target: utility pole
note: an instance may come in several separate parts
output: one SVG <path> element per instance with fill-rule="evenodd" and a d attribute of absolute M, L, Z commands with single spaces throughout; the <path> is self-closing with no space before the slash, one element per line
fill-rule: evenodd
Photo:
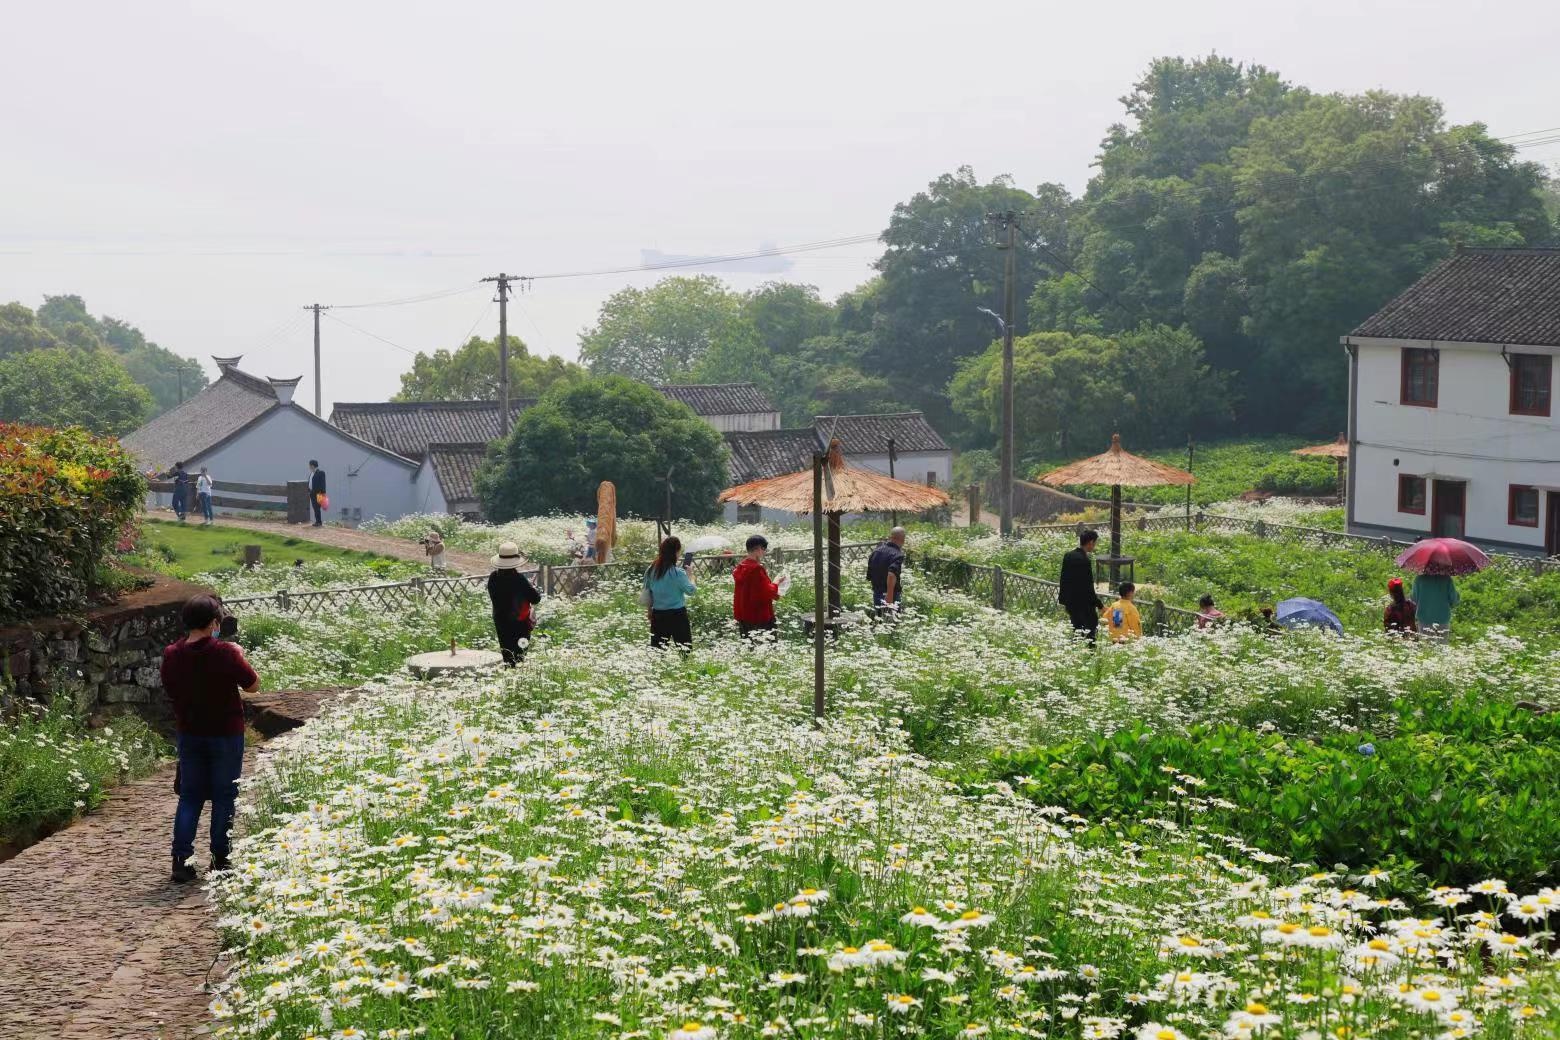
<path fill-rule="evenodd" d="M 512 282 L 523 280 L 521 276 L 512 276 L 502 272 L 495 276 L 483 278 L 482 281 L 496 283 L 498 296 L 494 299 L 499 303 L 499 427 L 501 437 L 507 439 L 510 431 L 510 408 L 507 327 L 507 303 Z"/>
<path fill-rule="evenodd" d="M 987 215 L 998 227 L 1006 230 L 1006 241 L 997 247 L 1005 251 L 1003 326 L 1001 445 L 1001 464 L 999 498 L 999 533 L 1005 538 L 1013 532 L 1012 496 L 1015 462 L 1014 432 L 1013 341 L 1017 215 L 1012 210 Z"/>
<path fill-rule="evenodd" d="M 891 479 L 896 479 L 895 468 L 895 464 L 897 459 L 897 455 L 895 447 L 895 439 L 891 436 L 887 438 L 888 459 L 889 475 Z M 891 512 L 891 525 L 898 527 L 897 509 Z"/>
<path fill-rule="evenodd" d="M 317 417 L 323 418 L 322 404 L 323 398 L 321 376 L 321 349 L 320 316 L 321 312 L 332 308 L 317 303 L 303 307 L 313 312 L 314 381 L 315 400 L 314 411 Z"/>

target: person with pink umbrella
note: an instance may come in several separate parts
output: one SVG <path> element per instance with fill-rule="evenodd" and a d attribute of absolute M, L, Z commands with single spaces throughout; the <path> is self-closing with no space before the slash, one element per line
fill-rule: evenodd
<path fill-rule="evenodd" d="M 1420 540 L 1396 559 L 1397 566 L 1418 574 L 1413 587 L 1412 597 L 1417 607 L 1417 619 L 1422 629 L 1441 634 L 1449 632 L 1453 611 L 1461 599 L 1452 577 L 1481 570 L 1489 564 L 1489 558 L 1475 546 L 1459 539 L 1442 537 Z"/>

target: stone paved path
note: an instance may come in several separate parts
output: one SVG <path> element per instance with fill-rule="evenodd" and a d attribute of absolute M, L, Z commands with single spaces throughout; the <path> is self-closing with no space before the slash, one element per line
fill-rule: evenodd
<path fill-rule="evenodd" d="M 411 562 L 426 563 L 428 559 L 422 546 L 414 541 L 360 530 L 329 525 L 318 528 L 312 526 L 232 517 L 219 517 L 215 526 L 219 528 L 239 528 L 259 531 L 282 537 L 293 537 L 339 548 L 367 551 Z M 483 574 L 491 569 L 488 556 L 446 549 L 447 568 L 462 574 Z M 156 510 L 157 519 L 172 520 L 174 515 L 169 509 Z"/>
<path fill-rule="evenodd" d="M 219 949 L 213 912 L 199 883 L 177 886 L 169 881 L 169 843 L 176 798 L 172 791 L 173 765 L 169 764 L 150 777 L 114 788 L 101 809 L 0 865 L 0 1037 L 4 1040 L 185 1040 L 204 1032 L 209 996 L 202 991 Z M 274 693 L 261 695 L 253 710 L 296 725 L 319 709 L 319 694 Z M 208 816 L 203 815 L 195 862 L 204 871 Z M 252 772 L 253 752 L 244 773 Z"/>

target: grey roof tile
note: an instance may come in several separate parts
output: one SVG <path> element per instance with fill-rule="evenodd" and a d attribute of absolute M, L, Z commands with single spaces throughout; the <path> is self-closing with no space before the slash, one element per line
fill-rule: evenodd
<path fill-rule="evenodd" d="M 498 406 L 496 401 L 425 401 L 405 402 L 336 403 L 329 419 L 333 425 L 364 440 L 406 457 L 421 461 L 432 443 L 457 444 L 485 444 L 499 438 Z M 535 404 L 535 399 L 513 399 L 511 403 L 512 418 L 516 418 L 526 409 Z"/>
<path fill-rule="evenodd" d="M 892 436 L 896 453 L 942 452 L 950 450 L 948 445 L 926 420 L 922 411 L 865 415 L 817 416 L 812 424 L 820 440 L 832 438 L 840 441 L 847 461 L 852 454 L 887 455 L 888 441 Z"/>
<path fill-rule="evenodd" d="M 814 453 L 818 447 L 817 436 L 812 428 L 759 431 L 735 431 L 724 434 L 730 452 L 729 477 L 732 486 L 798 472 L 810 465 Z"/>
<path fill-rule="evenodd" d="M 440 488 L 447 502 L 452 503 L 474 500 L 477 496 L 475 490 L 475 475 L 486 454 L 487 447 L 485 443 L 474 443 L 464 444 L 435 442 L 427 445 L 427 453 Z"/>
<path fill-rule="evenodd" d="M 687 405 L 700 416 L 771 412 L 779 410 L 753 383 L 734 383 L 730 384 L 665 384 L 656 387 L 664 396 Z"/>
<path fill-rule="evenodd" d="M 1560 248 L 1464 249 L 1435 267 L 1352 331 L 1351 336 L 1546 346 L 1560 346 Z"/>
<path fill-rule="evenodd" d="M 193 459 L 240 431 L 273 409 L 281 406 L 275 392 L 268 382 L 226 366 L 218 379 L 194 396 L 122 438 L 122 443 L 145 465 L 162 472 L 169 470 L 175 462 Z"/>

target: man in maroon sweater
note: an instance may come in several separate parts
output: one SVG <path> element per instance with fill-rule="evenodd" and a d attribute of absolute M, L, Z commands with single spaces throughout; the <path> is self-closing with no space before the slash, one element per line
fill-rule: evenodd
<path fill-rule="evenodd" d="M 173 882 L 193 881 L 197 873 L 190 863 L 200 816 L 207 800 L 212 804 L 210 827 L 211 870 L 229 869 L 229 833 L 233 820 L 244 751 L 245 720 L 240 693 L 258 690 L 259 678 L 236 644 L 217 639 L 223 610 L 216 598 L 204 595 L 190 599 L 181 611 L 186 637 L 165 648 L 161 669 L 162 682 L 172 702 L 176 719 L 179 799 L 172 842 Z"/>

